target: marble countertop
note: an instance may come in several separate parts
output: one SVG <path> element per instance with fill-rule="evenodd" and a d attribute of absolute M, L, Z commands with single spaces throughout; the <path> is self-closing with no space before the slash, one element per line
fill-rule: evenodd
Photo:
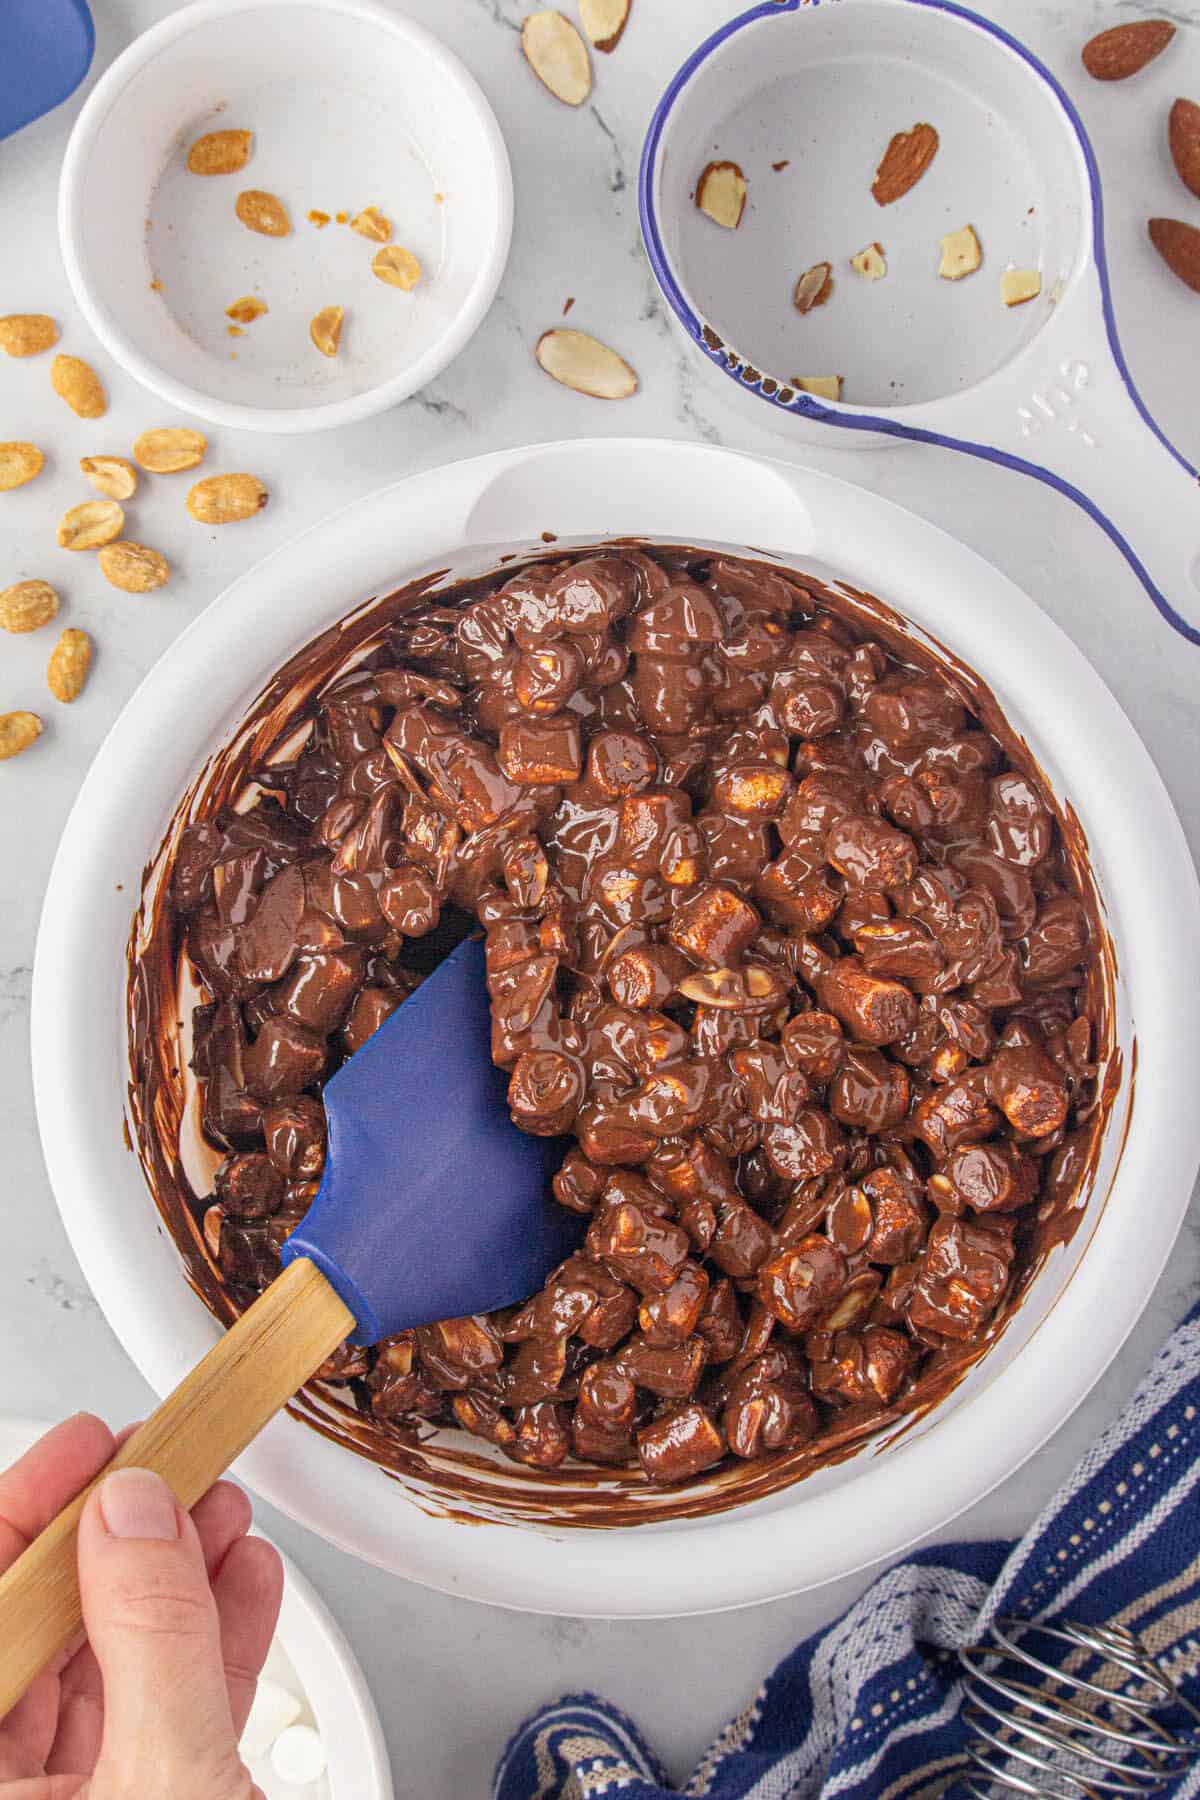
<path fill-rule="evenodd" d="M 139 535 L 180 559 L 167 591 L 141 600 L 108 590 L 93 567 L 53 549 L 53 522 L 81 495 L 73 461 L 84 450 L 123 449 L 162 409 L 92 347 L 70 299 L 55 238 L 55 182 L 79 98 L 0 147 L 0 310 L 47 310 L 63 321 L 69 348 L 96 357 L 113 402 L 103 439 L 81 436 L 48 387 L 44 361 L 8 362 L 0 372 L 0 436 L 39 440 L 53 454 L 49 475 L 0 502 L 0 584 L 39 573 L 62 587 L 66 621 L 92 630 L 100 648 L 86 695 L 70 712 L 42 699 L 47 634 L 7 640 L 0 663 L 0 709 L 33 706 L 54 717 L 42 744 L 0 774 L 0 1141 L 7 1170 L 6 1253 L 0 1264 L 0 1412 L 53 1418 L 85 1406 L 117 1423 L 145 1412 L 151 1398 L 89 1294 L 65 1240 L 43 1168 L 29 1084 L 29 984 L 40 900 L 59 833 L 88 761 L 124 700 L 166 645 L 228 581 L 307 523 L 401 474 L 514 443 L 610 432 L 676 436 L 788 455 L 788 446 L 683 346 L 664 312 L 639 245 L 635 188 L 640 139 L 660 87 L 702 34 L 740 9 L 735 0 L 635 0 L 629 29 L 585 109 L 571 114 L 543 94 L 517 59 L 522 0 L 406 0 L 406 8 L 457 50 L 491 97 L 513 155 L 518 214 L 511 264 L 495 305 L 478 337 L 429 390 L 383 417 L 319 439 L 218 436 L 223 466 L 253 468 L 270 484 L 274 503 L 260 519 L 231 533 L 181 533 L 173 496 L 139 498 Z M 398 1794 L 428 1800 L 471 1800 L 485 1792 L 495 1756 L 522 1713 L 565 1688 L 595 1687 L 637 1716 L 679 1779 L 783 1651 L 858 1595 L 866 1575 L 796 1599 L 697 1621 L 620 1624 L 504 1614 L 371 1572 L 264 1507 L 259 1521 L 315 1580 L 341 1621 L 371 1680 L 392 1749 Z M 869 486 L 954 532 L 1028 590 L 1088 654 L 1140 730 L 1175 800 L 1194 850 L 1200 849 L 1200 657 L 1157 618 L 1127 567 L 1088 518 L 1051 490 L 1020 476 L 931 447 L 855 452 L 803 448 L 803 460 Z M 1116 309 L 1131 367 L 1152 412 L 1193 461 L 1200 457 L 1200 302 L 1156 264 L 1144 241 L 1144 219 L 1157 211 L 1197 218 L 1147 123 L 1180 91 L 1200 97 L 1200 31 L 1187 31 L 1166 59 L 1125 90 L 1092 84 L 1079 66 L 1078 48 L 1098 28 L 1148 10 L 1124 0 L 976 0 L 1048 61 L 1077 100 L 1097 150 L 1106 192 Z M 1194 1298 L 1200 1278 L 1200 1212 L 1196 1204 L 1147 1313 L 1092 1397 L 1036 1458 L 954 1527 L 955 1535 L 1018 1534 L 1131 1390 L 1162 1338 Z M 637 398 L 609 407 L 553 386 L 534 366 L 531 348 L 573 294 L 572 323 L 614 342 L 640 371 Z M 174 9 L 170 0 L 93 0 L 99 35 L 92 80 L 137 33 Z"/>

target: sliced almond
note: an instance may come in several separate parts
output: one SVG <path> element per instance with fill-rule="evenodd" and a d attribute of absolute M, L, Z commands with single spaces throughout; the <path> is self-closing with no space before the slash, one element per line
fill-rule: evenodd
<path fill-rule="evenodd" d="M 968 225 L 955 232 L 948 234 L 941 239 L 941 258 L 938 271 L 940 277 L 949 280 L 959 280 L 980 268 L 982 257 L 980 244 L 972 227 Z"/>
<path fill-rule="evenodd" d="M 238 195 L 235 205 L 236 216 L 247 228 L 259 234 L 274 237 L 283 237 L 291 232 L 290 219 L 284 206 L 276 196 L 263 190 L 246 190 Z"/>
<path fill-rule="evenodd" d="M 38 629 L 56 616 L 59 605 L 58 596 L 49 583 L 38 579 L 28 579 L 16 583 L 0 592 L 0 628 L 11 633 L 25 633 Z"/>
<path fill-rule="evenodd" d="M 91 662 L 92 644 L 87 632 L 77 629 L 69 628 L 63 631 L 50 656 L 47 671 L 47 684 L 53 697 L 64 704 L 72 703 L 82 691 Z"/>
<path fill-rule="evenodd" d="M 133 446 L 133 457 L 143 470 L 154 473 L 169 473 L 187 471 L 199 465 L 208 449 L 205 435 L 191 428 L 153 428 L 140 435 Z"/>
<path fill-rule="evenodd" d="M 50 371 L 51 383 L 55 391 L 80 418 L 102 417 L 107 409 L 106 395 L 100 379 L 88 363 L 73 356 L 59 354 L 53 360 Z"/>
<path fill-rule="evenodd" d="M 580 19 L 585 32 L 595 49 L 603 53 L 610 53 L 615 49 L 626 26 L 630 9 L 630 0 L 579 0 Z"/>
<path fill-rule="evenodd" d="M 882 245 L 874 241 L 850 259 L 852 268 L 861 276 L 870 281 L 876 281 L 886 277 L 887 265 Z"/>
<path fill-rule="evenodd" d="M 823 261 L 807 269 L 797 281 L 793 293 L 793 305 L 802 314 L 807 314 L 816 307 L 826 302 L 832 290 L 832 269 L 829 261 Z"/>
<path fill-rule="evenodd" d="M 1086 71 L 1096 79 L 1108 81 L 1123 80 L 1138 72 L 1165 49 L 1175 34 L 1175 26 L 1163 20 L 1146 19 L 1115 26 L 1096 35 L 1083 47 L 1082 58 Z"/>
<path fill-rule="evenodd" d="M 245 295 L 236 300 L 225 309 L 226 317 L 241 325 L 250 324 L 269 311 L 267 304 L 257 296 Z"/>
<path fill-rule="evenodd" d="M 1038 296 L 1041 290 L 1041 275 L 1037 270 L 1015 269 L 1003 272 L 1000 282 L 1001 297 L 1006 306 L 1011 307 L 1023 304 Z"/>
<path fill-rule="evenodd" d="M 8 759 L 19 754 L 31 746 L 41 734 L 43 727 L 41 719 L 35 714 L 24 710 L 0 715 L 0 760 Z"/>
<path fill-rule="evenodd" d="M 588 98 L 592 84 L 590 60 L 585 43 L 576 28 L 557 10 L 543 10 L 528 15 L 521 29 L 521 48 L 529 65 L 547 89 L 565 104 L 579 106 Z"/>
<path fill-rule="evenodd" d="M 363 209 L 350 220 L 350 228 L 360 235 L 372 241 L 385 244 L 390 240 L 392 233 L 391 221 L 376 207 L 370 206 Z"/>
<path fill-rule="evenodd" d="M 27 441 L 0 442 L 0 492 L 12 490 L 33 480 L 44 467 L 44 456 L 38 447 Z"/>
<path fill-rule="evenodd" d="M 421 266 L 415 255 L 399 245 L 389 244 L 377 252 L 371 262 L 372 271 L 381 281 L 411 292 L 420 280 Z"/>
<path fill-rule="evenodd" d="M 96 490 L 110 498 L 127 501 L 135 493 L 138 482 L 138 473 L 133 464 L 126 459 L 115 455 L 92 456 L 80 459 L 80 470 Z"/>
<path fill-rule="evenodd" d="M 1154 218 L 1147 223 L 1151 240 L 1160 255 L 1175 275 L 1196 292 L 1200 292 L 1200 229 L 1188 223 L 1165 218 Z"/>
<path fill-rule="evenodd" d="M 609 400 L 629 397 L 638 390 L 638 378 L 632 368 L 618 353 L 588 334 L 568 328 L 557 328 L 543 333 L 535 348 L 536 359 L 543 370 L 562 385 L 589 396 Z"/>
<path fill-rule="evenodd" d="M 59 331 L 56 323 L 50 316 L 37 314 L 14 314 L 0 317 L 0 348 L 12 357 L 25 357 L 41 353 L 50 348 L 58 341 Z"/>
<path fill-rule="evenodd" d="M 791 378 L 792 385 L 801 390 L 829 400 L 840 401 L 843 377 L 839 375 L 808 377 L 795 376 Z"/>
<path fill-rule="evenodd" d="M 123 592 L 140 593 L 153 591 L 165 585 L 169 579 L 170 569 L 166 557 L 146 546 L 127 539 L 108 544 L 100 549 L 97 559 L 102 573 L 110 584 Z"/>
<path fill-rule="evenodd" d="M 116 500 L 104 499 L 78 505 L 63 515 L 57 530 L 57 541 L 60 547 L 74 552 L 96 549 L 119 538 L 125 519 L 124 510 Z"/>
<path fill-rule="evenodd" d="M 329 358 L 335 357 L 338 352 L 345 311 L 339 306 L 328 306 L 321 309 L 313 318 L 310 324 L 310 335 L 315 346 L 321 354 Z"/>
<path fill-rule="evenodd" d="M 715 161 L 709 163 L 702 172 L 696 187 L 695 205 L 718 225 L 730 230 L 737 229 L 743 215 L 747 192 L 745 177 L 739 165 L 731 161 Z"/>
<path fill-rule="evenodd" d="M 890 141 L 876 170 L 872 183 L 872 195 L 880 206 L 890 205 L 906 195 L 927 170 L 939 147 L 938 133 L 932 125 L 923 122 L 915 125 L 908 131 L 895 134 Z"/>
<path fill-rule="evenodd" d="M 222 524 L 251 518 L 267 504 L 269 497 L 266 487 L 252 475 L 239 473 L 205 478 L 193 486 L 187 497 L 187 509 L 193 518 L 204 524 Z"/>
<path fill-rule="evenodd" d="M 192 144 L 187 159 L 188 171 L 201 175 L 221 175 L 240 171 L 248 161 L 252 143 L 252 133 L 246 130 L 226 129 L 203 135 Z"/>
<path fill-rule="evenodd" d="M 1169 148 L 1176 170 L 1184 184 L 1196 198 L 1200 198 L 1200 105 L 1186 98 L 1178 98 L 1173 104 L 1169 118 Z"/>

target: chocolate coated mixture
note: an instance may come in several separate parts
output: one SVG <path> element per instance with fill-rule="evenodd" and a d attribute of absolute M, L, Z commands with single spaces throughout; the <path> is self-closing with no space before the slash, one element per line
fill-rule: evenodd
<path fill-rule="evenodd" d="M 193 1019 L 205 1136 L 227 1154 L 202 1220 L 205 1240 L 235 1304 L 247 1304 L 277 1273 L 279 1247 L 315 1193 L 325 1153 L 321 1086 L 476 921 L 485 929 L 495 1062 L 511 1072 L 509 1106 L 523 1130 L 571 1138 L 554 1194 L 581 1217 L 581 1246 L 524 1307 L 402 1333 L 370 1351 L 346 1346 L 324 1370 L 386 1429 L 436 1420 L 481 1436 L 521 1463 L 551 1469 L 568 1459 L 640 1467 L 657 1483 L 837 1435 L 892 1410 L 939 1358 L 979 1341 L 1030 1260 L 1038 1220 L 1071 1200 L 1097 1116 L 1095 930 L 1035 770 L 989 734 L 948 679 L 875 640 L 779 570 L 712 554 L 626 548 L 541 562 L 446 594 L 393 621 L 377 649 L 312 702 L 307 742 L 258 771 L 262 800 L 186 827 L 169 889 L 174 929 L 211 1001 Z"/>

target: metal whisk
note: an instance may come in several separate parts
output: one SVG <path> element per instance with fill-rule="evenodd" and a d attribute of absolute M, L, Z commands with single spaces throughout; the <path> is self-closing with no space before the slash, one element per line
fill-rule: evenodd
<path fill-rule="evenodd" d="M 963 1718 L 974 1734 L 967 1745 L 973 1769 L 965 1790 L 980 1800 L 1006 1795 L 1059 1796 L 1064 1800 L 1097 1800 L 1109 1796 L 1151 1797 L 1200 1759 L 1200 1735 L 1193 1735 L 1192 1726 L 1200 1727 L 1200 1710 L 1190 1704 L 1138 1639 L 1121 1627 L 1084 1625 L 1069 1621 L 1041 1624 L 1003 1617 L 993 1625 L 988 1642 L 959 1650 L 964 1692 Z M 1174 1707 L 1190 1717 L 1183 1737 L 1155 1716 Z M 1065 1645 L 1074 1652 L 1065 1668 L 1048 1660 L 1054 1645 Z"/>

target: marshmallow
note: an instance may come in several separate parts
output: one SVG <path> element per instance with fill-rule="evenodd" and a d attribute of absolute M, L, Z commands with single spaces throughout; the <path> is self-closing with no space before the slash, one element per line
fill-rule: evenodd
<path fill-rule="evenodd" d="M 242 1756 L 254 1757 L 265 1755 L 281 1734 L 300 1717 L 303 1707 L 300 1699 L 267 1677 L 259 1677 L 255 1696 L 239 1745 Z"/>
<path fill-rule="evenodd" d="M 275 1740 L 271 1748 L 271 1763 L 277 1775 L 285 1781 L 301 1787 L 316 1782 L 324 1772 L 327 1765 L 326 1748 L 318 1731 L 310 1725 L 290 1724 Z"/>

